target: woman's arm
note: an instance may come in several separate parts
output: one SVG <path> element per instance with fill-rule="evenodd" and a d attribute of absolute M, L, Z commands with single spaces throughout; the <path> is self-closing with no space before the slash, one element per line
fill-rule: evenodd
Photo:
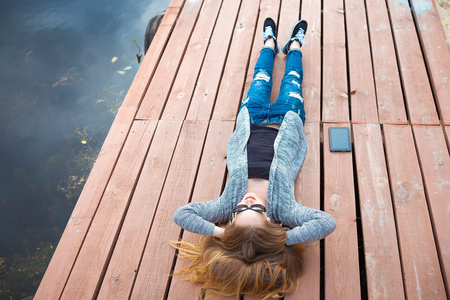
<path fill-rule="evenodd" d="M 175 212 L 173 218 L 176 223 L 183 228 L 188 231 L 208 236 L 214 236 L 221 237 L 221 229 L 217 229 L 215 223 L 226 223 L 228 220 L 228 215 L 225 211 L 225 208 L 221 206 L 222 200 L 219 198 L 210 201 L 195 203 L 190 203 L 179 208 Z"/>
<path fill-rule="evenodd" d="M 283 223 L 293 229 L 287 230 L 287 239 L 286 244 L 289 245 L 300 243 L 310 242 L 315 240 L 319 240 L 324 238 L 334 231 L 336 227 L 336 223 L 332 216 L 320 210 L 315 209 L 296 204 L 296 206 L 284 211 Z"/>

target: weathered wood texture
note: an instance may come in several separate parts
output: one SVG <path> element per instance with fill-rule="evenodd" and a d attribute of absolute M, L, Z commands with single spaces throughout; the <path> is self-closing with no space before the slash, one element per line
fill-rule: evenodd
<path fill-rule="evenodd" d="M 399 64 L 405 98 L 410 120 L 414 124 L 439 124 L 436 108 L 433 97 L 422 53 L 408 0 L 387 0 L 394 36 L 394 42 L 396 46 L 397 54 L 397 59 Z"/>
<path fill-rule="evenodd" d="M 324 0 L 323 15 L 322 41 L 323 53 L 322 80 L 322 95 L 323 99 L 322 110 L 322 122 L 349 122 L 349 100 L 347 74 L 348 76 L 346 49 L 344 10 L 343 0 Z"/>
<path fill-rule="evenodd" d="M 321 84 L 321 70 L 322 66 L 321 57 L 321 37 L 322 33 L 321 22 L 321 5 L 320 1 L 312 0 L 303 0 L 301 10 L 301 19 L 308 20 L 308 31 L 305 37 L 306 45 L 302 50 L 303 56 L 302 55 L 303 67 L 303 96 L 306 113 L 306 122 L 321 122 L 321 95 L 322 91 Z"/>
<path fill-rule="evenodd" d="M 117 242 L 102 284 L 100 289 L 99 298 L 106 299 L 122 299 L 126 298 L 130 295 L 134 281 L 136 277 L 136 272 L 139 268 L 142 254 L 148 234 L 151 229 L 154 216 L 165 181 L 166 176 L 172 159 L 174 149 L 181 131 L 182 121 L 171 121 L 161 120 L 158 124 L 153 141 L 148 153 L 130 205 Z"/>
<path fill-rule="evenodd" d="M 221 6 L 222 1 L 207 0 L 204 4 L 186 50 L 186 52 L 181 63 L 169 95 L 162 119 L 167 119 L 184 120 L 195 86 L 196 81 L 202 65 L 205 54 L 208 48 L 208 44 L 214 29 L 215 22 Z M 227 26 L 218 22 L 218 27 L 215 33 L 220 32 L 220 28 L 227 28 Z M 239 1 L 228 1 L 224 4 L 231 3 L 239 5 Z M 228 38 L 224 38 L 224 41 L 227 42 Z M 230 15 L 235 15 L 232 11 Z M 222 49 L 220 52 L 224 52 Z"/>
<path fill-rule="evenodd" d="M 384 129 L 386 153 L 394 205 L 394 209 L 397 223 L 397 232 L 399 239 L 399 246 L 404 276 L 405 294 L 408 299 L 445 299 L 445 291 L 429 213 L 425 196 L 423 182 L 413 138 L 410 126 L 385 125 Z"/>
<path fill-rule="evenodd" d="M 348 152 L 329 152 L 329 127 L 349 127 L 349 124 L 326 123 L 323 128 L 324 140 L 323 146 L 324 156 L 324 210 L 334 217 L 337 227 L 334 233 L 326 238 L 325 243 L 325 281 L 326 285 L 325 294 L 325 298 L 348 299 L 356 299 L 360 297 L 360 278 L 359 273 L 356 208 L 353 173 L 352 153 Z M 345 274 L 345 280 L 341 277 Z"/>
<path fill-rule="evenodd" d="M 436 5 L 433 1 L 419 0 L 411 0 L 412 7 L 423 51 L 427 68 L 435 98 L 441 121 L 446 125 L 450 125 L 450 86 L 449 82 L 450 74 L 450 55 L 449 48 L 445 41 L 442 24 L 437 11 Z"/>
<path fill-rule="evenodd" d="M 195 89 L 186 119 L 191 120 L 210 120 L 215 103 L 226 60 L 229 52 L 233 34 L 235 30 L 238 13 L 242 1 L 225 1 L 222 6 L 211 43 L 209 46 L 207 55 L 204 62 L 201 73 L 197 81 Z"/>
<path fill-rule="evenodd" d="M 184 6 L 178 18 L 174 29 L 166 48 L 161 58 L 161 62 L 156 71 L 158 75 L 153 78 L 140 106 L 137 115 L 137 119 L 159 119 L 166 102 L 169 93 L 178 69 L 197 19 L 200 10 L 202 6 L 202 1 L 197 0 L 191 2 Z"/>
<path fill-rule="evenodd" d="M 217 120 L 235 120 L 241 100 L 245 81 L 245 75 L 247 70 L 249 57 L 258 17 L 260 0 L 247 0 L 242 2 L 237 21 L 234 31 L 232 41 L 219 87 L 215 106 L 212 115 L 212 119 Z"/>
<path fill-rule="evenodd" d="M 349 82 L 350 90 L 348 96 L 351 102 L 351 119 L 353 123 L 378 123 L 378 118 L 377 107 L 372 66 L 370 46 L 369 41 L 368 26 L 366 18 L 365 2 L 358 0 L 345 0 L 345 12 L 347 35 L 347 47 L 349 72 Z"/>
<path fill-rule="evenodd" d="M 211 200 L 219 196 L 226 181 L 226 145 L 233 131 L 240 102 L 250 86 L 261 46 L 264 19 L 270 16 L 279 24 L 278 43 L 281 49 L 291 33 L 292 25 L 300 18 L 308 20 L 308 29 L 302 49 L 304 73 L 303 90 L 306 112 L 305 132 L 308 145 L 306 158 L 295 183 L 295 195 L 299 204 L 328 211 L 337 221 L 337 229 L 322 242 L 316 241 L 308 244 L 305 256 L 305 272 L 296 291 L 285 295 L 285 299 L 444 299 L 449 298 L 450 254 L 449 227 L 450 157 L 449 53 L 432 0 L 217 0 L 173 0 L 123 102 L 34 299 L 198 299 L 200 288 L 172 273 L 188 265 L 168 243 L 180 239 L 196 243 L 200 236 L 182 230 L 172 220 L 173 212 L 185 203 Z M 348 126 L 352 134 L 352 153 L 329 152 L 328 127 Z M 286 56 L 280 52 L 275 58 L 272 102 L 276 99 L 284 71 Z M 257 298 L 246 294 L 245 300 Z"/>
<path fill-rule="evenodd" d="M 450 159 L 448 150 L 446 148 L 445 139 L 441 127 L 437 126 L 414 126 L 413 128 L 415 141 L 417 146 L 419 161 L 424 181 L 424 186 L 429 209 L 438 252 L 440 259 L 442 271 L 448 294 L 450 270 L 450 237 L 448 233 L 450 232 L 450 203 L 449 199 L 450 187 Z"/>
<path fill-rule="evenodd" d="M 373 69 L 378 105 L 379 123 L 402 124 L 407 124 L 406 108 L 404 104 L 403 95 L 392 33 L 392 28 L 389 20 L 389 16 L 385 0 L 366 0 L 366 11 L 368 22 L 370 35 Z"/>
<path fill-rule="evenodd" d="M 356 166 L 356 174 L 358 181 L 358 190 L 360 202 L 360 208 L 364 242 L 364 253 L 366 269 L 368 295 L 370 299 L 404 299 L 403 285 L 399 253 L 397 245 L 397 236 L 387 170 L 384 153 L 380 126 L 372 124 L 354 124 L 353 130 Z"/>

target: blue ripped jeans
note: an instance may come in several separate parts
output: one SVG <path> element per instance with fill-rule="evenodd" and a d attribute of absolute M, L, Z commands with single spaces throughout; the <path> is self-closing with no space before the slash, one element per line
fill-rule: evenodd
<path fill-rule="evenodd" d="M 285 69 L 285 74 L 282 81 L 279 95 L 275 103 L 270 104 L 270 98 L 272 87 L 272 76 L 274 57 L 275 53 L 271 47 L 263 47 L 255 67 L 253 80 L 249 90 L 242 103 L 240 109 L 245 106 L 249 110 L 250 123 L 255 124 L 270 124 L 274 123 L 281 124 L 285 115 L 288 111 L 292 111 L 298 114 L 305 124 L 305 112 L 302 94 L 302 81 L 303 77 L 302 54 L 300 50 L 296 49 L 291 49 L 288 54 Z"/>

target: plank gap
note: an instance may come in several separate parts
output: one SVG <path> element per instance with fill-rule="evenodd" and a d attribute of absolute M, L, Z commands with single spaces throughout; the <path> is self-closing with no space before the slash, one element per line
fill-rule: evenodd
<path fill-rule="evenodd" d="M 320 102 L 319 109 L 320 121 L 322 124 L 323 116 L 323 103 L 324 99 L 323 94 L 324 90 L 323 79 L 323 73 L 324 69 L 323 62 L 323 53 L 324 41 L 323 37 L 324 33 L 324 0 L 321 0 L 320 21 L 320 29 L 321 27 L 320 36 Z M 321 293 L 321 299 L 323 299 L 322 296 L 324 297 L 324 293 L 323 295 Z M 321 161 L 323 162 L 323 157 L 321 157 Z M 323 174 L 323 168 L 320 173 Z M 321 195 L 321 199 L 323 199 L 323 195 Z M 323 127 L 322 129 L 321 127 L 321 133 L 322 131 Z M 322 186 L 321 186 L 321 192 L 322 190 Z M 321 208 L 323 211 L 323 206 Z"/>
<path fill-rule="evenodd" d="M 104 279 L 109 265 L 114 251 L 120 234 L 131 203 L 140 177 L 145 164 L 145 160 L 150 150 L 150 146 L 154 139 L 156 130 L 157 124 L 155 124 L 150 142 L 145 154 L 144 159 L 141 165 L 134 183 L 129 196 L 128 197 L 128 201 L 126 205 L 122 216 L 115 236 L 112 242 L 111 247 L 107 256 L 97 283 L 97 286 L 93 294 L 93 298 L 97 298 L 101 288 Z M 136 121 L 139 122 L 149 123 L 152 121 Z"/>
<path fill-rule="evenodd" d="M 320 210 L 325 211 L 324 188 L 324 152 L 323 129 L 323 125 L 321 122 L 319 132 L 320 130 L 320 145 L 319 149 L 320 153 Z M 325 299 L 325 242 L 325 238 L 320 241 L 320 299 Z M 322 1 L 323 6 L 323 0 Z M 321 112 L 322 114 L 322 109 Z"/>
<path fill-rule="evenodd" d="M 358 245 L 359 272 L 360 274 L 360 285 L 361 299 L 369 299 L 368 292 L 367 274 L 366 269 L 365 256 L 364 239 L 362 225 L 362 220 L 361 209 L 359 188 L 358 181 L 358 175 L 356 159 L 356 155 L 355 153 L 356 149 L 354 139 L 355 141 L 353 127 L 351 124 L 352 128 L 351 132 L 352 136 L 352 153 L 354 181 L 355 206 L 356 210 L 357 237 Z"/>
<path fill-rule="evenodd" d="M 414 24 L 414 28 L 418 39 L 418 43 L 420 48 L 422 59 L 423 60 L 427 76 L 428 82 L 428 86 L 430 87 L 434 87 L 433 83 L 431 79 L 432 74 L 428 61 L 425 56 L 424 47 L 422 39 L 419 30 L 418 26 L 419 26 L 415 13 L 413 13 L 413 7 L 411 1 L 412 0 L 408 0 L 411 16 L 412 20 Z M 433 99 L 434 106 L 435 110 L 437 113 L 438 119 L 442 125 L 444 117 L 440 114 L 444 113 L 439 109 L 439 107 L 437 103 L 437 96 L 435 92 L 436 92 L 434 88 L 430 88 Z"/>
<path fill-rule="evenodd" d="M 202 10 L 205 3 L 203 1 L 202 5 L 199 10 L 196 14 L 196 17 L 188 38 L 186 41 L 183 52 L 181 56 L 175 72 L 174 71 L 174 76 L 165 97 L 164 102 L 159 112 L 158 117 L 157 119 L 161 119 L 167 104 L 169 96 L 175 83 L 177 76 L 178 73 L 183 61 L 189 45 L 190 43 L 191 38 L 194 32 L 199 18 Z M 160 101 L 163 99 L 157 99 Z"/>
<path fill-rule="evenodd" d="M 427 181 L 426 176 L 431 183 L 436 183 L 430 178 L 432 174 L 427 174 L 427 161 L 425 155 L 426 150 L 435 150 L 430 148 L 435 145 L 427 144 L 431 147 L 427 149 L 423 148 L 423 144 L 425 140 L 423 136 L 424 133 L 419 131 L 424 127 L 413 126 L 412 128 L 414 145 L 416 149 L 420 172 L 424 189 L 424 193 L 429 216 L 431 221 L 432 231 L 438 255 L 438 260 L 442 278 L 446 279 L 445 256 L 446 256 L 445 249 L 445 245 L 439 243 L 445 243 L 445 239 L 440 239 L 439 232 L 439 222 L 438 211 L 436 211 L 437 205 L 439 199 L 433 198 L 434 194 L 432 185 L 427 185 Z M 423 126 L 429 129 L 439 127 L 437 126 Z M 448 289 L 447 282 L 444 280 L 444 285 L 447 291 Z M 434 205 L 434 214 L 433 211 L 433 203 Z"/>
<path fill-rule="evenodd" d="M 244 18 L 246 12 L 244 8 L 248 7 L 244 5 L 244 1 L 241 1 L 235 19 L 234 28 L 231 35 L 230 42 L 228 47 L 219 81 L 218 80 L 217 91 L 213 103 L 209 118 L 211 120 L 213 119 L 230 120 L 230 117 L 224 117 L 223 113 L 218 117 L 214 117 L 215 110 L 218 99 L 220 103 L 219 95 L 220 95 L 225 72 L 227 71 L 228 59 L 233 57 L 233 55 L 230 56 L 230 52 L 236 47 L 235 43 L 239 43 L 240 39 L 239 38 L 235 39 L 235 35 L 238 30 L 237 26 L 240 19 L 241 20 L 247 20 Z M 260 8 L 261 4 L 260 2 L 258 13 L 255 14 L 256 16 L 255 22 L 253 28 L 252 37 L 250 40 L 250 45 L 248 51 L 244 73 L 242 84 L 240 87 L 240 92 L 239 92 L 237 109 L 233 115 L 234 120 L 236 120 L 245 89 L 245 84 L 248 71 L 250 64 L 252 52 L 257 31 L 260 13 Z M 255 17 L 251 12 L 249 17 Z M 248 30 L 250 29 L 245 28 L 244 31 Z"/>
<path fill-rule="evenodd" d="M 193 102 L 197 93 L 198 88 L 201 84 L 204 68 L 208 69 L 208 58 L 213 50 L 215 41 L 214 39 L 216 32 L 218 23 L 223 12 L 224 6 L 223 1 L 217 7 L 210 2 L 204 2 L 199 17 L 192 34 L 191 40 L 189 43 L 187 51 L 180 68 L 183 76 L 179 76 L 175 81 L 174 86 L 169 94 L 169 98 L 163 111 L 161 119 L 175 119 L 186 120 Z M 192 47 L 196 48 L 202 44 L 197 44 L 198 41 L 205 42 L 203 53 L 195 53 Z M 186 103 L 179 102 L 181 99 L 177 101 L 179 94 L 186 95 Z M 192 60 L 201 60 L 200 64 L 191 65 Z M 212 18 L 213 25 L 205 26 L 205 22 L 209 20 L 210 24 Z M 209 35 L 203 34 L 205 29 L 210 30 Z M 195 77 L 195 80 L 188 80 L 185 76 Z M 196 58 L 193 57 L 195 54 Z"/>
<path fill-rule="evenodd" d="M 399 53 L 396 40 L 394 26 L 392 20 L 391 14 L 391 10 L 389 6 L 388 0 L 385 0 L 390 26 L 392 38 L 393 38 L 393 42 L 398 71 L 400 84 L 402 92 L 403 102 L 405 109 L 406 113 L 407 123 L 408 125 L 411 124 L 411 118 L 408 104 L 406 98 L 406 92 L 403 79 L 402 70 L 400 66 L 400 62 Z M 382 130 L 383 141 L 383 145 L 385 145 L 384 140 L 384 135 Z M 384 147 L 385 153 L 386 155 L 386 150 Z"/>
<path fill-rule="evenodd" d="M 217 102 L 217 100 L 225 71 L 227 62 L 228 62 L 229 55 L 233 45 L 233 39 L 235 35 L 237 23 L 241 14 L 242 2 L 241 0 L 235 18 L 233 29 L 230 37 L 230 41 L 228 45 L 227 52 L 224 59 L 224 65 L 222 66 L 222 70 L 218 81 L 216 93 L 213 100 L 213 104 L 210 112 L 209 119 L 209 120 L 213 119 L 214 110 Z M 247 69 L 248 71 L 249 60 L 248 58 L 247 63 L 246 71 Z M 254 32 L 252 41 L 252 45 L 253 45 L 254 35 L 256 31 L 255 29 Z M 259 15 L 258 13 L 257 17 L 257 21 L 258 21 Z M 240 104 L 242 96 L 242 94 L 241 96 L 239 102 Z M 249 48 L 252 49 L 252 47 Z"/>
<path fill-rule="evenodd" d="M 205 135 L 203 141 L 196 170 L 195 175 L 193 179 L 193 186 L 191 189 L 190 194 L 188 198 L 188 203 L 192 202 L 193 194 L 194 196 L 195 186 L 201 165 L 202 163 L 202 158 L 205 150 L 206 142 L 208 138 L 209 128 L 210 130 L 211 123 L 212 122 L 208 121 L 208 125 L 206 127 Z M 166 286 L 166 288 L 163 299 L 167 299 L 168 298 L 171 285 L 178 257 L 178 253 L 179 251 L 180 250 L 176 249 L 172 262 L 171 268 L 170 268 L 168 280 Z M 184 229 L 180 228 L 179 241 L 181 241 L 184 231 Z"/>
<path fill-rule="evenodd" d="M 386 140 L 384 130 L 384 124 L 380 124 L 384 156 L 386 165 L 390 195 L 393 211 L 393 216 L 395 224 L 396 230 L 396 235 L 400 262 L 401 274 L 403 275 L 402 277 L 403 289 L 405 297 L 406 295 L 406 287 L 404 279 L 404 276 L 405 272 L 403 263 L 401 246 L 400 241 L 398 225 L 397 214 L 395 207 L 395 203 L 394 194 L 392 183 L 390 176 L 391 172 L 390 171 L 390 166 L 388 161 L 386 144 Z M 409 123 L 409 118 L 408 121 Z"/>
<path fill-rule="evenodd" d="M 178 143 L 182 130 L 182 125 L 181 125 L 179 130 L 177 139 L 175 143 L 174 149 L 171 156 L 164 179 L 163 178 L 163 183 L 161 187 L 161 191 L 159 194 L 155 209 L 154 208 L 155 213 L 153 215 L 152 220 L 150 224 L 150 228 L 148 231 L 146 239 L 144 245 L 145 245 L 140 258 L 138 265 L 136 269 L 136 273 L 133 279 L 131 286 L 129 298 L 130 298 L 134 289 L 137 277 L 139 273 L 142 262 L 147 244 L 150 236 L 151 231 L 159 204 L 161 198 L 162 192 L 164 189 L 171 165 L 174 157 L 176 146 Z M 159 121 L 158 123 L 158 124 L 162 121 Z"/>
<path fill-rule="evenodd" d="M 369 23 L 367 0 L 364 0 L 365 15 L 367 31 L 368 35 L 369 46 L 370 58 L 371 56 L 372 75 L 374 82 L 374 89 L 376 105 L 377 107 L 378 123 L 381 123 L 380 118 L 380 114 L 379 107 L 377 90 L 376 77 L 374 61 L 373 57 L 373 53 L 371 35 Z"/>
<path fill-rule="evenodd" d="M 346 67 L 347 73 L 346 71 L 347 81 L 347 90 L 348 108 L 348 112 L 349 118 L 348 122 L 352 124 L 352 110 L 351 106 L 352 106 L 351 84 L 351 78 L 350 71 L 351 73 L 350 65 L 349 48 L 348 50 L 349 44 L 347 22 L 346 0 L 342 0 L 343 6 L 343 11 L 344 31 L 344 35 L 345 39 L 344 42 L 346 61 Z"/>

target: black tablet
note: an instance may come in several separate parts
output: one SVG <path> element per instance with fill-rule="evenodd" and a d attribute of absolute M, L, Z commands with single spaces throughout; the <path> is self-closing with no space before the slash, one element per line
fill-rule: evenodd
<path fill-rule="evenodd" d="M 351 147 L 350 132 L 348 127 L 329 127 L 329 137 L 330 151 L 335 152 L 347 152 L 351 151 Z"/>

